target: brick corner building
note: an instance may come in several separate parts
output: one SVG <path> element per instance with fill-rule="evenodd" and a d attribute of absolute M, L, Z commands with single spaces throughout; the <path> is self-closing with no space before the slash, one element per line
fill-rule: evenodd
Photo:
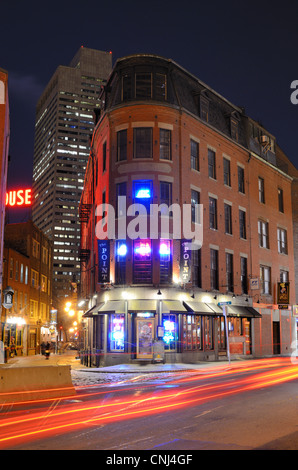
<path fill-rule="evenodd" d="M 295 330 L 291 306 L 295 301 L 295 284 L 291 187 L 293 179 L 276 158 L 276 138 L 264 128 L 245 114 L 245 110 L 234 105 L 173 61 L 151 54 L 137 54 L 117 60 L 102 96 L 102 109 L 94 131 L 80 205 L 81 235 L 81 300 L 85 302 L 85 356 L 91 365 L 108 364 L 157 359 L 159 346 L 165 361 L 189 362 L 201 360 L 217 360 L 227 357 L 227 339 L 232 357 L 260 357 L 273 354 L 290 354 Z M 190 208 L 191 228 L 195 230 L 195 209 L 199 203 L 203 207 L 202 248 L 185 253 L 185 236 L 173 237 L 177 219 L 176 214 L 169 218 L 169 232 L 166 236 L 159 226 L 158 238 L 153 238 L 148 232 L 133 240 L 128 233 L 132 219 L 130 209 L 126 212 L 117 203 L 121 195 L 128 207 L 139 202 L 147 209 L 153 204 Z M 100 205 L 113 206 L 116 230 L 105 239 L 99 235 Z M 223 314 L 227 308 L 227 323 Z M 162 221 L 162 212 L 157 221 Z"/>

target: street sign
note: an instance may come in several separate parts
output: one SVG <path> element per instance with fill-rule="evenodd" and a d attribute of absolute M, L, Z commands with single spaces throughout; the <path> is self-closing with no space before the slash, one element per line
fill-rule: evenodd
<path fill-rule="evenodd" d="M 233 303 L 231 301 L 227 301 L 225 302 L 219 302 L 218 305 L 219 306 L 231 305 Z"/>

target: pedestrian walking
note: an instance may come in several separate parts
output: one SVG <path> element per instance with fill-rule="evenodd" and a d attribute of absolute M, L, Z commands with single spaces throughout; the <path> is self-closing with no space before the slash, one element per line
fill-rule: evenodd
<path fill-rule="evenodd" d="M 50 353 L 50 344 L 47 340 L 47 342 L 45 346 L 45 355 L 47 360 L 49 359 Z"/>
<path fill-rule="evenodd" d="M 47 344 L 43 341 L 41 345 L 41 354 L 44 355 L 45 355 L 46 345 Z"/>

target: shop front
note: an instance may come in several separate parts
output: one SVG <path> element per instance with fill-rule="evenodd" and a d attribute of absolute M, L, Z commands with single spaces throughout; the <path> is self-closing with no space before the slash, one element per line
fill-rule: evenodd
<path fill-rule="evenodd" d="M 6 353 L 7 357 L 22 356 L 24 353 L 24 345 L 26 322 L 23 317 L 16 316 L 12 316 L 8 315 L 5 323 L 2 324 L 2 339 Z"/>
<path fill-rule="evenodd" d="M 191 363 L 199 361 L 223 359 L 227 357 L 227 347 L 226 324 L 222 309 L 215 303 L 209 304 L 202 302 L 170 300 L 115 300 L 106 302 L 89 310 L 84 316 L 87 323 L 88 333 L 84 336 L 89 339 L 89 352 L 85 346 L 85 354 L 91 355 L 90 365 L 101 366 L 135 362 L 153 361 L 156 342 L 162 342 L 165 362 L 180 362 Z M 252 334 L 251 319 L 262 315 L 250 307 L 234 306 L 228 312 L 228 334 L 231 355 L 241 356 L 245 357 L 252 354 Z"/>

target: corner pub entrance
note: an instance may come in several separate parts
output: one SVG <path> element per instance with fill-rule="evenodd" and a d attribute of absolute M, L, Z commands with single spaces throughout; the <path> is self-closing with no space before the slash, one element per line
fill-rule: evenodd
<path fill-rule="evenodd" d="M 155 344 L 161 340 L 163 344 L 165 362 L 191 362 L 225 359 L 227 355 L 225 320 L 223 314 L 223 310 L 215 303 L 173 300 L 143 300 L 111 300 L 86 312 L 83 318 L 89 335 L 88 342 L 94 346 L 83 351 L 82 360 L 86 363 L 97 367 L 137 361 L 153 361 Z M 252 322 L 258 321 L 261 316 L 256 310 L 250 307 L 232 306 L 228 315 L 228 322 L 230 353 L 245 357 L 252 355 Z"/>

